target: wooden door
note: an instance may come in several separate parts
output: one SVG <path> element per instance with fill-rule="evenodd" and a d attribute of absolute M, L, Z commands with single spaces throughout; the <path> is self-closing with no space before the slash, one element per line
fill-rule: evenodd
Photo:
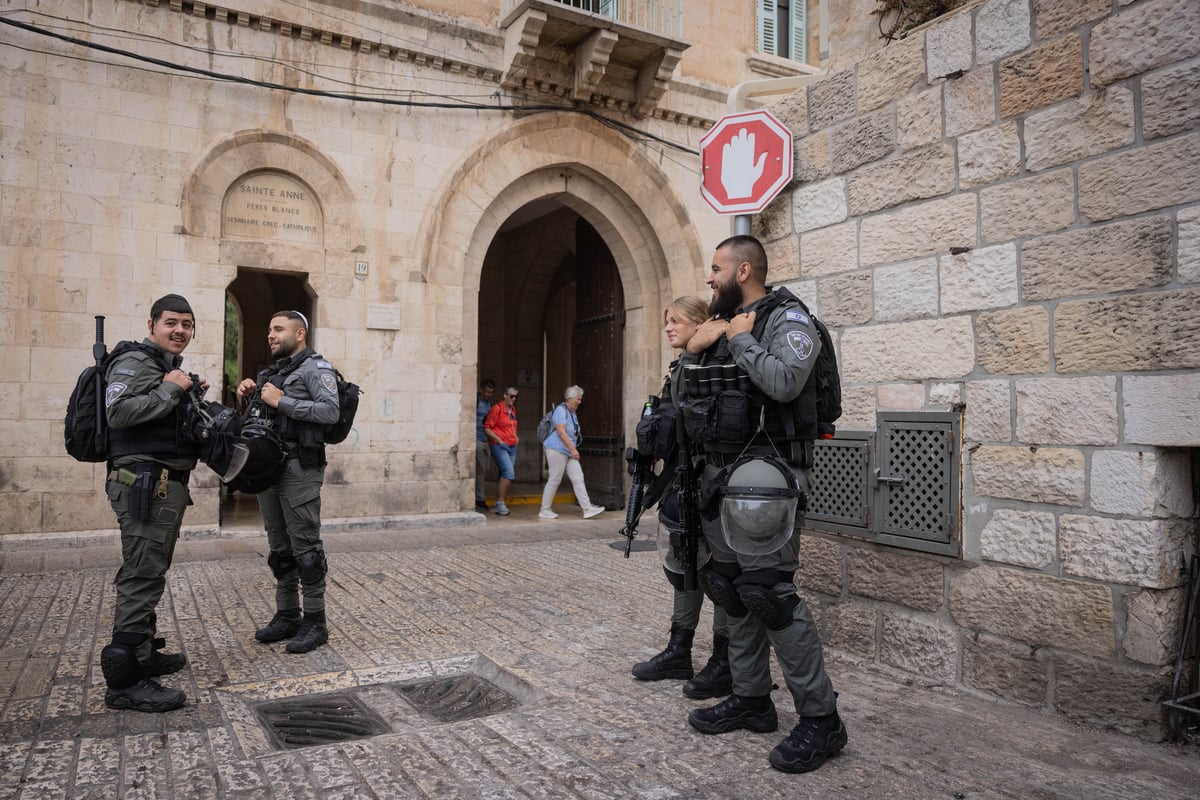
<path fill-rule="evenodd" d="M 584 400 L 579 415 L 584 439 L 580 449 L 582 465 L 591 501 L 613 510 L 624 508 L 624 438 L 622 413 L 624 306 L 622 286 L 613 256 L 601 237 L 589 223 L 580 218 L 576 225 L 576 319 L 573 334 L 572 360 L 576 383 L 584 389 Z"/>

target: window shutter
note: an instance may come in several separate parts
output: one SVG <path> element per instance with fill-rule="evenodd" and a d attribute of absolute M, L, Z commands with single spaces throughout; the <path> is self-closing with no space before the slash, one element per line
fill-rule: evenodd
<path fill-rule="evenodd" d="M 758 51 L 771 54 L 776 54 L 776 5 L 775 0 L 757 0 L 757 39 Z"/>
<path fill-rule="evenodd" d="M 791 35 L 790 39 L 791 51 L 788 55 L 793 60 L 803 63 L 807 63 L 807 0 L 792 0 L 789 11 Z"/>
<path fill-rule="evenodd" d="M 598 14 L 614 19 L 618 19 L 618 0 L 600 0 L 598 7 Z"/>

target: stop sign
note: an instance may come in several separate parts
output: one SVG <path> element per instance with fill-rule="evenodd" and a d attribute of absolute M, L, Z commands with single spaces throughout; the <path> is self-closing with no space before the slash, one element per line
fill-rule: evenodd
<path fill-rule="evenodd" d="M 793 174 L 792 133 L 767 110 L 756 110 L 723 116 L 700 141 L 701 175 L 701 194 L 711 207 L 719 214 L 746 214 L 760 212 L 791 181 Z"/>

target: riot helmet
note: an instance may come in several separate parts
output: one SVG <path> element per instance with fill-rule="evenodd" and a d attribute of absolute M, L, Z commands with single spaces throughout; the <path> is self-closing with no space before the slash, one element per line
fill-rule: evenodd
<path fill-rule="evenodd" d="M 272 486 L 282 474 L 286 466 L 287 453 L 282 441 L 270 425 L 252 423 L 244 425 L 241 431 L 241 442 L 245 444 L 249 452 L 245 464 L 236 476 L 227 485 L 233 490 L 256 494 Z"/>
<path fill-rule="evenodd" d="M 720 513 L 723 535 L 728 546 L 738 554 L 753 556 L 769 554 L 782 548 L 792 536 L 801 493 L 796 477 L 787 464 L 774 456 L 744 456 L 727 469 L 727 479 L 721 490 Z"/>

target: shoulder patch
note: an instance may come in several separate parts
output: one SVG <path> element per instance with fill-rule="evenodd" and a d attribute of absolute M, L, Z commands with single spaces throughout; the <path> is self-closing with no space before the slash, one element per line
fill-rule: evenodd
<path fill-rule="evenodd" d="M 320 376 L 321 384 L 328 391 L 336 393 L 337 386 L 335 377 L 332 374 L 324 373 Z"/>
<path fill-rule="evenodd" d="M 334 368 L 330 362 L 323 360 L 317 360 L 316 363 L 317 368 L 323 369 L 327 369 L 331 370 Z"/>
<path fill-rule="evenodd" d="M 112 382 L 107 385 L 105 400 L 105 408 L 110 407 L 121 394 L 128 388 L 126 383 L 119 382 Z"/>
<path fill-rule="evenodd" d="M 806 360 L 812 355 L 814 348 L 813 341 L 809 335 L 802 331 L 792 331 L 787 334 L 787 343 L 795 353 L 800 360 Z"/>
<path fill-rule="evenodd" d="M 810 324 L 810 320 L 808 316 L 801 311 L 797 310 L 787 310 L 785 316 L 786 320 L 790 322 L 797 322 L 803 324 Z"/>
<path fill-rule="evenodd" d="M 136 375 L 136 371 L 131 369 L 123 368 L 117 368 L 113 370 L 113 375 L 122 375 L 131 377 Z"/>

